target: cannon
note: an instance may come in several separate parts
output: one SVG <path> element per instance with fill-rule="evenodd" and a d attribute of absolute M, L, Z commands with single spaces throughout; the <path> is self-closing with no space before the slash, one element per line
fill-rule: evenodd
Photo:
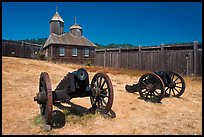
<path fill-rule="evenodd" d="M 141 98 L 145 100 L 146 101 L 150 101 L 156 103 L 161 102 L 161 100 L 165 97 L 173 96 L 174 97 L 179 97 L 184 93 L 185 89 L 185 82 L 181 75 L 176 72 L 170 71 L 156 71 L 158 72 L 148 73 L 147 73 L 141 76 L 138 83 L 131 85 L 126 85 L 125 87 L 126 91 L 131 92 L 129 93 L 139 92 Z"/>
<path fill-rule="evenodd" d="M 113 87 L 110 79 L 107 74 L 101 73 L 97 73 L 93 78 L 90 84 L 89 83 L 89 76 L 87 72 L 84 68 L 81 68 L 76 71 L 67 74 L 60 83 L 59 83 L 54 91 L 52 91 L 50 78 L 47 72 L 43 72 L 40 74 L 39 85 L 39 91 L 34 98 L 34 102 L 36 100 L 40 107 L 40 112 L 43 119 L 45 125 L 52 125 L 52 118 L 53 106 L 57 103 L 63 102 L 64 103 L 71 100 L 72 98 L 83 97 L 90 97 L 90 101 L 92 106 L 91 108 L 96 108 L 93 110 L 96 110 L 102 114 L 107 114 L 111 109 L 113 102 L 113 95 L 114 97 Z"/>

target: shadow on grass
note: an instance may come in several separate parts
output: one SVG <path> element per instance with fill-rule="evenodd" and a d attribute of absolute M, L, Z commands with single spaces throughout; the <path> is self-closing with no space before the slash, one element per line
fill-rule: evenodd
<path fill-rule="evenodd" d="M 74 116 L 76 116 L 84 118 L 87 117 L 91 118 L 94 115 L 88 115 L 90 114 L 94 114 L 98 111 L 96 109 L 91 107 L 90 109 L 89 107 L 89 109 L 73 103 L 69 101 L 67 103 L 72 106 L 65 106 L 60 103 L 57 103 L 53 106 L 55 106 L 63 111 L 64 112 L 62 112 L 58 110 L 53 111 L 53 123 L 52 128 L 62 128 L 65 124 L 67 120 L 66 119 L 67 115 L 68 116 L 72 117 L 72 121 L 73 121 L 77 122 L 75 121 L 80 120 Z M 112 110 L 111 110 L 106 114 L 104 114 L 100 113 L 102 117 L 107 118 L 115 118 L 116 116 L 115 112 Z"/>
<path fill-rule="evenodd" d="M 58 110 L 54 110 L 52 116 L 52 128 L 62 128 L 65 124 L 65 118 L 66 120 L 64 113 L 62 113 L 62 112 Z"/>
<path fill-rule="evenodd" d="M 153 99 L 143 99 L 143 98 L 139 96 L 138 99 L 143 100 L 146 102 L 156 103 L 154 104 L 158 103 L 156 104 L 162 104 L 161 100 L 160 102 L 158 102 Z"/>
<path fill-rule="evenodd" d="M 67 103 L 72 106 L 70 106 L 70 107 L 62 105 L 61 103 L 56 103 L 55 106 L 60 109 L 63 110 L 64 114 L 67 115 L 72 115 L 70 114 L 75 115 L 80 116 L 80 117 L 84 115 L 85 114 L 90 114 L 94 112 L 92 112 L 88 109 L 84 107 L 77 105 L 69 101 Z"/>

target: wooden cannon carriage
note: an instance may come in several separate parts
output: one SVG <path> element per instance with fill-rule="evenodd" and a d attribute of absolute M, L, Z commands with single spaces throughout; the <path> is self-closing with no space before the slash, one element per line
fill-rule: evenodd
<path fill-rule="evenodd" d="M 126 91 L 131 92 L 129 93 L 139 92 L 141 98 L 147 101 L 156 102 L 160 102 L 163 98 L 168 96 L 179 97 L 184 93 L 185 89 L 185 82 L 183 78 L 178 73 L 170 71 L 160 71 L 152 73 L 147 73 L 141 76 L 138 83 L 136 84 L 130 85 L 126 85 L 125 87 Z"/>
<path fill-rule="evenodd" d="M 81 68 L 76 71 L 67 74 L 64 78 L 58 85 L 54 91 L 52 91 L 51 86 L 51 81 L 49 76 L 47 72 L 42 72 L 40 76 L 39 83 L 39 91 L 34 98 L 34 102 L 36 100 L 40 107 L 40 113 L 44 120 L 44 124 L 47 125 L 52 125 L 52 120 L 53 104 L 55 104 L 59 102 L 66 102 L 72 99 L 72 98 L 83 97 L 90 97 L 91 104 L 94 109 L 103 114 L 104 114 L 108 113 L 111 109 L 113 102 L 113 96 L 114 96 L 112 84 L 110 79 L 107 74 L 101 73 L 97 73 L 93 78 L 90 84 L 89 83 L 89 76 L 86 70 L 82 68 Z"/>

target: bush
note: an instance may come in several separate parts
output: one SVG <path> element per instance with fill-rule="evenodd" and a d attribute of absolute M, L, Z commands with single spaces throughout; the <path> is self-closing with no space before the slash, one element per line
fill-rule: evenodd
<path fill-rule="evenodd" d="M 88 66 L 92 66 L 92 63 L 88 61 L 88 63 L 87 61 L 85 65 Z"/>
<path fill-rule="evenodd" d="M 45 55 L 45 53 L 40 51 L 40 52 L 37 53 L 37 59 L 40 60 L 46 60 Z"/>

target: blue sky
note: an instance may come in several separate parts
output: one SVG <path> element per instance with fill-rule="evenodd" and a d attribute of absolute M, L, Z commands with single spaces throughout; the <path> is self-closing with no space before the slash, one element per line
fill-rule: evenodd
<path fill-rule="evenodd" d="M 56 5 L 58 8 L 58 12 L 64 21 L 64 31 L 69 32 L 70 25 L 74 24 L 74 18 L 77 17 L 77 23 L 81 25 L 83 29 L 83 35 L 93 42 L 105 45 L 112 43 L 119 44 L 127 43 L 129 44 L 145 46 L 152 45 L 156 45 L 179 42 L 192 42 L 196 40 L 202 42 L 202 2 L 2 2 L 2 39 L 20 40 L 25 39 L 47 38 L 49 35 L 49 22 L 56 11 Z"/>

